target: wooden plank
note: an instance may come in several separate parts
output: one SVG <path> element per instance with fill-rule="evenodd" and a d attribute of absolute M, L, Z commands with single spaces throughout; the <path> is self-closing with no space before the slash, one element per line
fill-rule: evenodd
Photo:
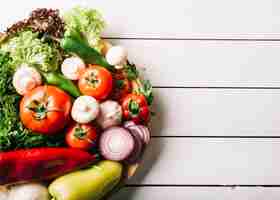
<path fill-rule="evenodd" d="M 153 138 L 147 149 L 143 162 L 144 164 L 140 167 L 139 171 L 129 184 L 160 185 L 280 185 L 280 174 L 279 170 L 280 164 L 279 160 L 280 144 L 280 139 L 258 139 L 254 138 L 246 139 L 239 139 L 233 138 L 229 139 L 213 138 Z"/>
<path fill-rule="evenodd" d="M 135 40 L 116 40 L 112 43 L 124 45 L 128 50 L 130 59 L 141 67 L 146 67 L 146 71 L 145 76 L 149 77 L 152 81 L 153 85 L 159 86 L 204 87 L 280 87 L 280 61 L 279 57 L 280 47 L 280 42 L 275 42 L 229 41 L 189 41 Z"/>
<path fill-rule="evenodd" d="M 115 44 L 122 44 L 128 48 L 131 60 L 142 66 L 147 66 L 147 73 L 151 78 L 154 85 L 159 86 L 205 87 L 280 87 L 279 67 L 280 62 L 279 58 L 280 42 L 275 42 L 229 41 L 166 41 L 158 40 L 154 41 L 146 40 L 116 40 Z M 18 17 L 27 14 L 27 10 L 35 7 L 44 6 L 55 6 L 49 1 L 37 1 L 32 4 L 27 3 L 18 8 L 17 15 L 9 15 L 4 12 L 0 12 L 0 16 L 6 14 L 1 18 L 3 25 L 8 21 L 13 22 Z M 63 7 L 66 3 L 63 1 L 59 1 L 56 7 Z M 9 3 L 4 7 L 0 8 L 1 9 L 9 10 Z M 70 6 L 71 2 L 66 7 Z"/>
<path fill-rule="evenodd" d="M 23 13 L 35 7 L 54 7 L 66 9 L 74 5 L 83 5 L 98 8 L 104 15 L 108 24 L 108 28 L 105 35 L 112 37 L 137 37 L 156 38 L 160 37 L 169 38 L 252 38 L 263 39 L 280 38 L 280 16 L 278 9 L 280 5 L 280 1 L 270 0 L 263 0 L 259 1 L 249 0 L 245 1 L 241 0 L 229 1 L 211 0 L 213 1 L 193 0 L 154 1 L 144 0 L 135 2 L 135 1 L 126 0 L 121 2 L 106 0 L 101 1 L 95 0 L 86 0 L 78 2 L 74 0 L 40 0 L 29 0 L 19 6 L 15 6 L 19 2 L 16 0 L 5 1 L 5 5 L 0 8 L 1 23 L 10 23 L 19 16 L 23 16 Z"/>
<path fill-rule="evenodd" d="M 138 187 L 134 188 L 128 187 L 122 190 L 111 199 L 114 200 L 122 200 L 126 199 L 133 200 L 158 200 L 160 199 L 171 200 L 169 199 L 184 200 L 188 199 L 193 200 L 206 200 L 204 199 L 227 200 L 262 200 L 266 199 L 273 200 L 279 200 L 280 196 L 280 192 L 279 188 L 260 188 L 262 187 L 254 188 L 229 188 L 213 187 L 209 188 L 205 187 Z"/>
<path fill-rule="evenodd" d="M 280 42 L 239 42 L 221 41 L 217 42 L 211 41 L 153 41 L 131 40 L 115 40 L 113 44 L 120 44 L 126 46 L 129 52 L 130 60 L 136 63 L 141 67 L 146 67 L 145 76 L 152 80 L 153 85 L 159 86 L 194 87 L 280 87 L 280 61 L 279 57 L 280 47 Z"/>
<path fill-rule="evenodd" d="M 155 97 L 155 103 L 153 109 L 157 114 L 152 120 L 152 134 L 155 136 L 238 136 L 280 136 L 280 90 L 270 89 L 244 89 L 240 90 L 232 89 L 223 90 L 219 89 L 178 89 L 159 88 L 154 89 Z"/>

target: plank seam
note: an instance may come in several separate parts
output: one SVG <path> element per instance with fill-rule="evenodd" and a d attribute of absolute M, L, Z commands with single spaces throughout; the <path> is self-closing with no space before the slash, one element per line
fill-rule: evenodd
<path fill-rule="evenodd" d="M 279 188 L 280 186 L 280 185 L 257 185 L 259 184 L 251 185 L 241 185 L 243 184 L 237 185 L 236 184 L 230 185 L 222 185 L 216 184 L 212 185 L 196 184 L 162 184 L 145 184 L 141 185 L 133 184 L 128 184 L 124 186 L 127 187 L 216 187 L 231 188 L 235 188 L 239 187 L 246 188 L 256 187 L 273 188 Z"/>
<path fill-rule="evenodd" d="M 272 41 L 279 42 L 280 40 L 280 39 L 275 38 L 267 39 L 260 39 L 254 38 L 256 39 L 244 38 L 168 38 L 150 37 L 152 38 L 144 37 L 102 37 L 103 39 L 114 40 L 146 40 L 163 41 L 161 40 L 170 41 L 239 41 L 258 42 L 274 42 Z"/>
<path fill-rule="evenodd" d="M 218 138 L 225 139 L 229 138 L 227 139 L 234 138 L 245 138 L 243 139 L 249 138 L 247 139 L 251 138 L 255 138 L 259 139 L 257 138 L 264 139 L 279 139 L 280 137 L 280 136 L 229 136 L 231 135 L 227 136 L 214 136 L 216 135 L 210 136 L 205 136 L 201 135 L 193 136 L 180 136 L 166 135 L 162 136 L 158 135 L 160 136 L 150 136 L 153 138 Z"/>
<path fill-rule="evenodd" d="M 273 90 L 280 90 L 280 87 L 226 87 L 220 86 L 208 87 L 192 86 L 153 86 L 153 88 L 160 89 L 221 89 L 226 90 L 226 89 L 230 90 L 234 89 L 235 90 L 264 90 L 268 89 Z"/>

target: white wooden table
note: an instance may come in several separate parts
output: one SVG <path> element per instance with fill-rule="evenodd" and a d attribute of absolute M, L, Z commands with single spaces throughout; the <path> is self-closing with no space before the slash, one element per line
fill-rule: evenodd
<path fill-rule="evenodd" d="M 128 48 L 130 60 L 146 68 L 147 75 L 155 87 L 155 102 L 154 109 L 157 114 L 154 120 L 152 141 L 144 160 L 144 165 L 136 176 L 113 200 L 189 200 L 280 200 L 280 29 L 280 1 L 276 0 L 178 0 L 158 1 L 144 0 L 138 1 L 90 0 L 81 2 L 77 0 L 28 0 L 24 1 L 7 0 L 0 7 L 0 16 L 2 27 L 27 14 L 32 8 L 39 7 L 69 8 L 75 4 L 88 5 L 99 9 L 104 15 L 109 25 L 104 35 L 116 44 L 122 44 Z"/>

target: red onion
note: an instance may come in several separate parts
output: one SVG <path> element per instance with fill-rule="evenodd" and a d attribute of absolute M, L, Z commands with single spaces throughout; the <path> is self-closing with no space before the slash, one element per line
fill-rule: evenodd
<path fill-rule="evenodd" d="M 125 161 L 130 164 L 130 163 L 134 163 L 140 158 L 143 148 L 143 142 L 139 134 L 135 133 L 136 132 L 131 132 L 132 136 L 133 136 L 134 140 L 135 143 L 134 148 L 131 154 L 130 155 Z"/>
<path fill-rule="evenodd" d="M 125 128 L 129 128 L 131 126 L 135 126 L 136 125 L 135 122 L 131 121 L 125 121 L 123 125 Z"/>
<path fill-rule="evenodd" d="M 109 160 L 117 161 L 121 161 L 127 159 L 134 149 L 135 143 L 133 136 L 125 129 L 120 127 L 112 127 L 107 130 L 101 135 L 100 142 L 100 150 L 103 157 Z"/>
<path fill-rule="evenodd" d="M 148 144 L 150 140 L 150 133 L 149 129 L 145 126 L 141 125 L 137 125 L 133 124 L 135 125 L 131 124 L 135 122 L 130 123 L 132 122 L 125 122 L 124 126 L 131 132 L 135 134 L 138 134 L 142 140 L 144 144 Z"/>

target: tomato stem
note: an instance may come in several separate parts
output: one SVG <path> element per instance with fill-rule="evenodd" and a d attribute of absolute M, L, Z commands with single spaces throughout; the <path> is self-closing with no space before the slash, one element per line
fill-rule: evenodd
<path fill-rule="evenodd" d="M 79 139 L 82 140 L 84 139 L 87 134 L 86 130 L 85 130 L 81 127 L 79 126 L 75 128 L 74 136 Z"/>
<path fill-rule="evenodd" d="M 48 108 L 48 98 L 45 94 L 41 103 L 40 101 L 35 99 L 36 100 L 31 101 L 31 103 L 26 107 L 33 112 L 34 112 L 34 115 L 33 115 L 36 120 L 42 120 L 46 118 L 47 117 L 47 113 L 52 112 L 63 112 L 63 110 L 56 108 Z"/>
<path fill-rule="evenodd" d="M 99 82 L 99 81 L 95 72 L 91 72 L 89 76 L 87 78 L 86 76 L 86 81 L 93 87 L 95 88 Z"/>
<path fill-rule="evenodd" d="M 34 112 L 34 118 L 37 120 L 42 120 L 46 117 L 47 113 L 47 101 L 46 103 L 44 102 L 39 102 L 38 100 L 34 100 L 26 107 L 30 110 Z"/>

